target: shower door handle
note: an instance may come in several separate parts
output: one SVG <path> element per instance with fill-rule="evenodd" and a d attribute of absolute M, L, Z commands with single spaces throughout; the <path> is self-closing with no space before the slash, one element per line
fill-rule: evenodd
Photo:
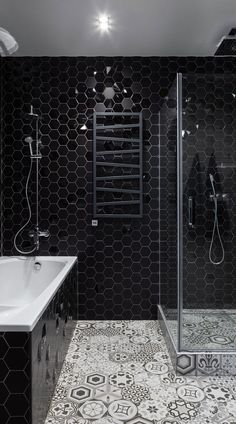
<path fill-rule="evenodd" d="M 188 199 L 188 224 L 189 228 L 193 228 L 194 226 L 194 200 L 192 196 L 189 196 Z"/>

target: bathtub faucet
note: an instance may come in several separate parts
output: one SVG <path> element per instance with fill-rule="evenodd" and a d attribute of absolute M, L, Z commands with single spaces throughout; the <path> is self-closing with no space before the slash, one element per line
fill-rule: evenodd
<path fill-rule="evenodd" d="M 37 227 L 35 227 L 35 229 L 29 231 L 29 237 L 33 238 L 34 244 L 35 245 L 37 250 L 39 249 L 40 239 L 40 237 L 44 237 L 47 238 L 51 235 L 50 234 L 48 230 L 41 230 Z"/>

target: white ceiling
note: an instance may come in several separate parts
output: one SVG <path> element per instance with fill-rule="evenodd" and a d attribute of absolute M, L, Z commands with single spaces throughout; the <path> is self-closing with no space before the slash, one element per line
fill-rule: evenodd
<path fill-rule="evenodd" d="M 145 56 L 201 56 L 212 55 L 221 36 L 227 34 L 230 28 L 236 26 L 236 0 L 0 0 L 0 25 L 10 31 L 18 41 L 20 47 L 15 55 L 22 56 L 117 56 L 132 56 L 136 55 Z M 102 34 L 97 30 L 95 23 L 98 15 L 105 12 L 111 17 L 113 23 L 111 32 Z"/>

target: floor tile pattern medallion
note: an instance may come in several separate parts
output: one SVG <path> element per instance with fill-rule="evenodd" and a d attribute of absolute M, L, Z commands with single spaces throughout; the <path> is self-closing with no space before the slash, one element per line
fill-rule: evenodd
<path fill-rule="evenodd" d="M 173 369 L 159 325 L 154 321 L 78 321 L 71 342 L 45 424 L 179 424 L 183 423 L 202 424 L 236 424 L 236 377 L 230 375 L 226 376 L 177 376 Z"/>

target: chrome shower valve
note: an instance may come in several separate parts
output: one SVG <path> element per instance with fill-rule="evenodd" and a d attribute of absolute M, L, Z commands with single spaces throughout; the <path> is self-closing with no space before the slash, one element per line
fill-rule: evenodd
<path fill-rule="evenodd" d="M 210 197 L 211 202 L 212 201 L 215 199 L 220 201 L 224 201 L 228 199 L 228 197 L 229 197 L 227 193 L 217 193 L 215 194 L 210 194 L 209 199 Z"/>

